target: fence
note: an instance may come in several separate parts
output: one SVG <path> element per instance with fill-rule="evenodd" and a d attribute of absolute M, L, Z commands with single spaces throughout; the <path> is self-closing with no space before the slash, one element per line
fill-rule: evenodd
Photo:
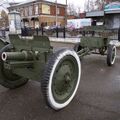
<path fill-rule="evenodd" d="M 35 29 L 32 29 L 28 28 L 22 29 L 22 36 L 26 36 L 37 35 L 45 35 L 49 37 L 53 37 L 60 38 L 58 37 L 63 38 L 65 38 L 74 37 L 72 38 L 76 37 L 80 37 L 80 30 L 76 29 L 72 30 L 69 30 L 64 27 L 60 28 L 48 29 L 41 28 L 37 29 L 39 28 Z"/>
<path fill-rule="evenodd" d="M 64 27 L 62 28 L 46 29 L 42 28 L 36 29 L 26 28 L 22 29 L 22 31 L 21 35 L 23 36 L 27 36 L 40 35 L 45 35 L 49 37 L 53 37 L 60 38 L 58 37 L 63 38 L 80 38 L 80 37 L 88 35 L 100 35 L 99 31 L 98 34 L 97 33 L 96 31 L 85 31 L 81 29 L 72 29 L 74 30 L 67 29 Z M 111 31 L 107 33 L 111 35 L 108 35 L 104 33 L 104 32 L 101 34 L 106 35 L 110 38 L 108 39 L 119 40 L 120 42 L 120 29 L 111 29 L 107 31 Z M 0 37 L 2 38 L 6 38 L 8 35 L 8 31 L 2 30 L 0 30 Z"/>

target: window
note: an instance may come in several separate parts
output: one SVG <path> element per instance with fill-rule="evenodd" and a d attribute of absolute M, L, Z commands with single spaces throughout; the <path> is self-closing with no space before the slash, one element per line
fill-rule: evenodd
<path fill-rule="evenodd" d="M 25 8 L 25 16 L 28 16 L 28 8 Z"/>
<path fill-rule="evenodd" d="M 113 18 L 113 28 L 119 28 L 120 26 L 120 16 L 119 15 L 115 15 Z"/>
<path fill-rule="evenodd" d="M 42 6 L 43 5 L 39 4 L 39 13 L 42 13 Z"/>
<path fill-rule="evenodd" d="M 19 9 L 16 9 L 17 12 L 19 12 Z"/>
<path fill-rule="evenodd" d="M 35 15 L 38 14 L 38 5 L 35 5 L 35 9 L 34 7 L 35 11 Z"/>
<path fill-rule="evenodd" d="M 24 17 L 24 8 L 21 8 L 20 11 L 22 17 Z"/>
<path fill-rule="evenodd" d="M 29 16 L 30 16 L 34 15 L 32 14 L 33 10 L 33 6 L 29 6 Z"/>
<path fill-rule="evenodd" d="M 48 5 L 42 4 L 42 13 L 45 14 L 50 14 L 50 6 Z"/>
<path fill-rule="evenodd" d="M 17 30 L 21 29 L 21 17 L 18 15 L 16 15 L 16 22 L 15 20 L 16 29 L 19 29 Z"/>
<path fill-rule="evenodd" d="M 61 14 L 60 13 L 60 8 L 57 8 L 57 15 Z"/>

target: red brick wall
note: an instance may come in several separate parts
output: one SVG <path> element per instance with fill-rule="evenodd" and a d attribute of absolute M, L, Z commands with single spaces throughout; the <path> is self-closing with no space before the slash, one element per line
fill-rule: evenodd
<path fill-rule="evenodd" d="M 55 16 L 56 14 L 56 6 L 51 5 L 50 8 L 50 14 Z"/>
<path fill-rule="evenodd" d="M 60 16 L 65 16 L 65 8 L 63 7 L 59 7 L 60 9 Z"/>
<path fill-rule="evenodd" d="M 76 17 L 72 15 L 68 15 L 67 18 L 68 19 L 75 19 Z"/>
<path fill-rule="evenodd" d="M 50 11 L 51 15 L 54 15 L 55 17 L 56 13 L 56 6 L 51 5 L 50 7 Z M 59 16 L 65 16 L 65 8 L 63 7 L 57 7 L 60 9 L 60 13 Z"/>

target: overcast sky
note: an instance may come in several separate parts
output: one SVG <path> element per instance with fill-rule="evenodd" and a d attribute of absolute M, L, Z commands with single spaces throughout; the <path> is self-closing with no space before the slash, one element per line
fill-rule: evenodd
<path fill-rule="evenodd" d="M 68 3 L 68 4 L 71 3 L 73 3 L 77 8 L 78 6 L 81 7 L 82 11 L 84 8 L 84 4 L 86 0 L 67 0 Z M 25 0 L 0 0 L 1 1 L 8 1 L 11 2 L 9 1 L 15 2 L 13 1 L 17 2 L 20 2 L 27 1 Z M 57 0 L 58 3 L 64 3 L 65 5 L 66 1 L 66 0 Z M 50 1 L 54 2 L 56 0 L 47 0 Z M 30 0 L 27 0 L 28 1 Z"/>

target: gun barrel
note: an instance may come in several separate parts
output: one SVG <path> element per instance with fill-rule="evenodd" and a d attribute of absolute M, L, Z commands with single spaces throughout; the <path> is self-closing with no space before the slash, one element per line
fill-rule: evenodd
<path fill-rule="evenodd" d="M 29 52 L 23 51 L 21 52 L 3 52 L 1 57 L 3 61 L 11 60 L 14 61 L 14 60 L 17 61 L 32 60 L 34 59 L 34 57 L 32 53 L 33 52 Z"/>

